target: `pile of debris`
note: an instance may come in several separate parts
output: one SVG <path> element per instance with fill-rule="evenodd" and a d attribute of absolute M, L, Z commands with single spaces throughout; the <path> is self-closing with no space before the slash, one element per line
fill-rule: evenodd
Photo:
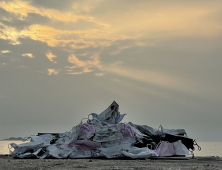
<path fill-rule="evenodd" d="M 128 123 L 120 123 L 126 114 L 120 114 L 119 109 L 119 105 L 114 101 L 107 109 L 100 114 L 93 113 L 88 116 L 87 121 L 83 123 L 84 118 L 78 125 L 73 127 L 72 130 L 58 134 L 43 134 L 39 136 L 29 136 L 30 142 L 24 143 L 18 145 L 14 143 L 9 144 L 9 150 L 11 155 L 15 158 L 21 158 L 34 157 L 42 159 L 47 158 L 97 158 L 101 157 L 112 158 L 118 158 L 127 157 L 135 159 L 152 157 L 175 156 L 184 156 L 189 155 L 189 150 L 193 155 L 194 145 L 197 145 L 195 141 L 187 136 L 185 129 L 164 129 L 162 126 L 157 130 L 145 125 L 137 125 L 130 122 Z M 13 147 L 14 151 L 10 151 Z"/>

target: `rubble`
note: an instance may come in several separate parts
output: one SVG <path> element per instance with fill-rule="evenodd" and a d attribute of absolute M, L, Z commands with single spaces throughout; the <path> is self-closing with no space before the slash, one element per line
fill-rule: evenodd
<path fill-rule="evenodd" d="M 29 136 L 30 142 L 21 144 L 9 143 L 10 153 L 14 158 L 37 158 L 41 159 L 48 158 L 120 158 L 126 157 L 134 159 L 146 159 L 152 157 L 179 156 L 185 156 L 193 153 L 194 145 L 197 145 L 199 150 L 201 149 L 194 140 L 188 137 L 186 131 L 183 129 L 164 129 L 161 125 L 158 130 L 152 128 L 146 125 L 137 125 L 130 122 L 128 123 L 120 123 L 126 114 L 120 114 L 119 109 L 119 105 L 114 101 L 107 109 L 100 114 L 93 113 L 89 115 L 87 121 L 83 123 L 84 118 L 78 125 L 73 127 L 70 131 L 58 134 L 42 134 L 39 136 Z M 14 151 L 11 151 L 13 147 Z"/>

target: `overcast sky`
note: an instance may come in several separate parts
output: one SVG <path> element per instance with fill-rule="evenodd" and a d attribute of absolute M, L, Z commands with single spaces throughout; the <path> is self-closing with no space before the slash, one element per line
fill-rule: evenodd
<path fill-rule="evenodd" d="M 184 1 L 172 0 L 160 0 L 156 1 L 146 0 L 21 0 L 0 0 L 0 139 L 11 137 L 35 135 L 39 132 L 62 132 L 70 130 L 73 126 L 78 124 L 82 118 L 86 118 L 91 113 L 99 113 L 106 109 L 114 100 L 119 104 L 121 114 L 127 113 L 123 122 L 130 121 L 137 124 L 145 124 L 157 129 L 161 123 L 164 128 L 173 129 L 185 129 L 190 137 L 195 138 L 199 141 L 222 141 L 221 131 L 222 127 L 222 0 L 188 0 Z"/>

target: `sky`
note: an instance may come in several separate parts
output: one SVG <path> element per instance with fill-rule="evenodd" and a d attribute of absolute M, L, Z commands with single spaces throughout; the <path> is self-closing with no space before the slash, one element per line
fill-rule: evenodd
<path fill-rule="evenodd" d="M 0 0 L 0 139 L 12 137 L 24 137 L 42 132 L 62 133 L 69 130 L 80 122 L 82 118 L 87 118 L 90 113 L 100 113 L 104 110 L 115 100 L 119 105 L 121 115 L 127 113 L 122 122 L 132 122 L 136 124 L 144 124 L 158 129 L 160 125 L 168 129 L 185 129 L 189 137 L 202 141 L 222 142 L 222 73 L 222 0 L 198 0 L 194 1 L 162 0 L 155 1 L 147 0 L 57 0 Z"/>

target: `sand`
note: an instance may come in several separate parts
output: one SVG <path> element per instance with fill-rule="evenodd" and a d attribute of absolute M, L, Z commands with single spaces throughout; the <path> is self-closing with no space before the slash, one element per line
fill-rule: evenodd
<path fill-rule="evenodd" d="M 46 159 L 42 160 L 36 159 L 17 159 L 9 158 L 6 156 L 0 156 L 0 170 L 8 170 L 6 169 L 15 170 L 45 170 L 49 169 L 58 170 L 71 170 L 75 169 L 82 170 L 80 169 L 100 170 L 104 169 L 108 170 L 135 170 L 146 170 L 144 169 L 153 170 L 210 170 L 212 169 L 217 170 L 222 169 L 222 157 L 198 157 L 198 159 L 185 159 L 183 158 L 179 159 L 175 158 L 175 159 L 164 158 L 143 160 L 125 160 L 95 159 Z"/>

